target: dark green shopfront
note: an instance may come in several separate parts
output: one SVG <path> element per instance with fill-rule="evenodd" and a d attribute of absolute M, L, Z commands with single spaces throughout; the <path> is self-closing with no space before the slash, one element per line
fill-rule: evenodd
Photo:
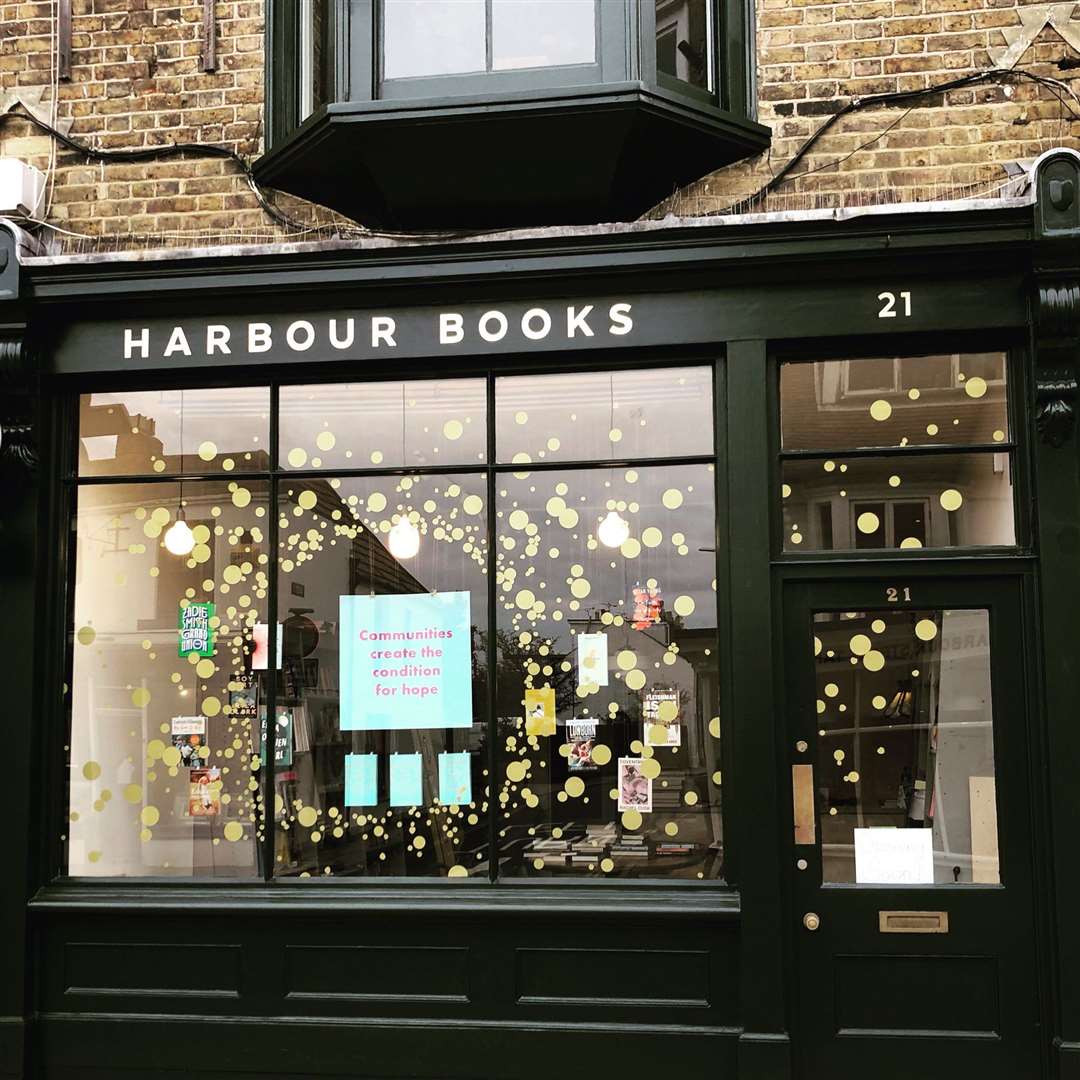
<path fill-rule="evenodd" d="M 1080 479 L 1074 418 L 1080 305 L 1080 158 L 1064 150 L 1039 161 L 1031 196 L 979 204 L 566 230 L 414 244 L 335 243 L 94 259 L 30 257 L 2 230 L 2 556 L 6 829 L 0 993 L 0 1075 L 6 1078 L 521 1078 L 632 1075 L 733 1078 L 1080 1078 L 1080 747 L 1076 614 L 1080 609 Z"/>

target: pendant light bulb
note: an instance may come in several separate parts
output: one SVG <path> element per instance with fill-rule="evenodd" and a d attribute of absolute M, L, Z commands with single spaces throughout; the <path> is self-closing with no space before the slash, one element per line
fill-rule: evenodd
<path fill-rule="evenodd" d="M 165 534 L 164 541 L 166 549 L 175 556 L 185 556 L 191 553 L 195 545 L 195 539 L 192 531 L 183 518 L 179 517 Z"/>
<path fill-rule="evenodd" d="M 629 535 L 630 529 L 629 523 L 614 510 L 611 510 L 601 522 L 597 531 L 598 538 L 606 546 L 613 548 L 618 548 L 625 542 Z"/>
<path fill-rule="evenodd" d="M 420 532 L 407 516 L 402 518 L 390 529 L 388 540 L 390 553 L 397 559 L 409 559 L 414 557 L 418 552 L 420 544 Z"/>

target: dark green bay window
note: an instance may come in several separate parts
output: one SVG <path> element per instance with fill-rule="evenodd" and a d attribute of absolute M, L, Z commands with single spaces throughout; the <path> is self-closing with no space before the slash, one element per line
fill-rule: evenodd
<path fill-rule="evenodd" d="M 752 121 L 748 12 L 734 0 L 274 0 L 268 22 L 268 153 L 257 167 L 264 181 L 335 207 L 370 224 L 476 226 L 607 220 L 640 214 L 679 186 L 766 146 L 769 132 Z"/>

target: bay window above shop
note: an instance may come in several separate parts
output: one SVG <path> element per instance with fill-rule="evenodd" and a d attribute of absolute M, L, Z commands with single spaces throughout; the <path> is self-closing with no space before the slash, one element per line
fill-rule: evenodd
<path fill-rule="evenodd" d="M 770 133 L 752 120 L 748 15 L 735 0 L 272 0 L 269 17 L 268 154 L 255 166 L 261 181 L 332 207 L 371 225 L 483 227 L 501 225 L 586 222 L 637 217 L 679 186 L 766 147 Z"/>

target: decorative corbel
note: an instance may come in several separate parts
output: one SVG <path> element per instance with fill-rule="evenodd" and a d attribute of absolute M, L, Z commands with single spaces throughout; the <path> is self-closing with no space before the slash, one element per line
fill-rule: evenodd
<path fill-rule="evenodd" d="M 1035 386 L 1035 418 L 1040 437 L 1051 446 L 1060 447 L 1071 438 L 1075 429 L 1078 388 L 1077 363 L 1080 346 L 1080 155 L 1070 150 L 1055 150 L 1036 161 L 1036 205 Z"/>
<path fill-rule="evenodd" d="M 0 466 L 12 461 L 25 469 L 35 469 L 38 459 L 34 435 L 34 418 L 37 398 L 36 379 L 25 344 L 26 325 L 14 309 L 9 316 L 7 308 L 18 309 L 20 277 L 17 250 L 19 239 L 14 229 L 0 227 Z"/>

